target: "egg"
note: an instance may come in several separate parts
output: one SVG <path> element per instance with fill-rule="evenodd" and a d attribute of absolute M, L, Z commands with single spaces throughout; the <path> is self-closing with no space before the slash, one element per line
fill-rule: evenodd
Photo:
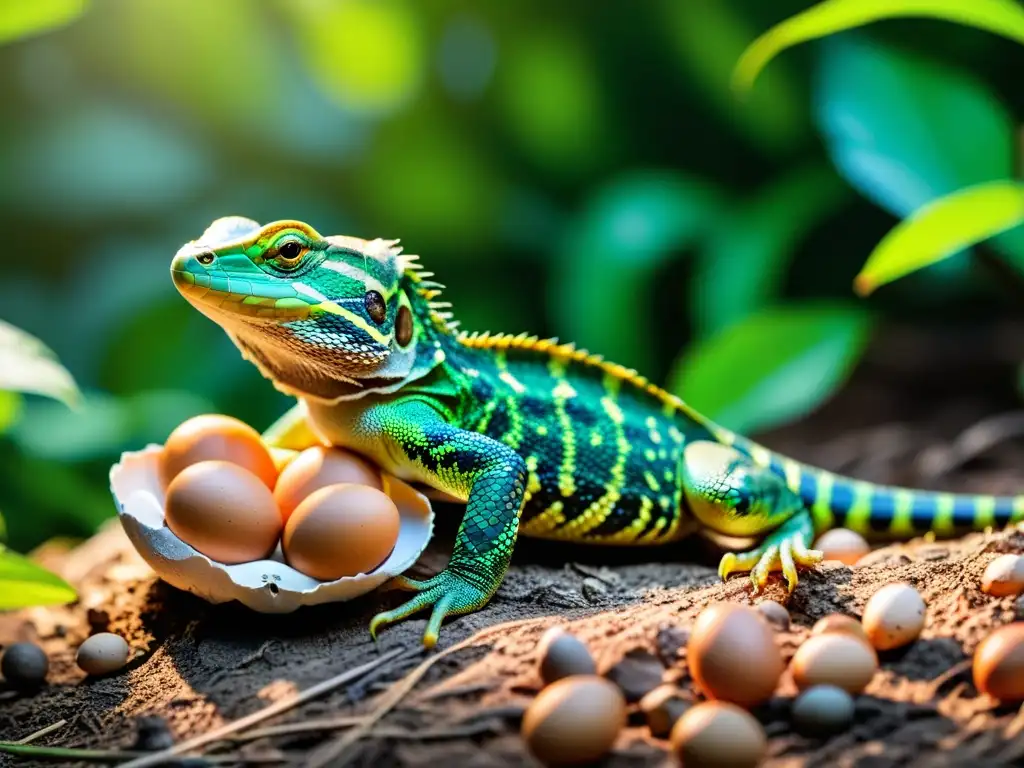
<path fill-rule="evenodd" d="M 816 622 L 811 631 L 813 635 L 839 632 L 851 635 L 865 642 L 869 642 L 862 623 L 852 616 L 838 613 L 834 613 L 826 616 Z"/>
<path fill-rule="evenodd" d="M 76 663 L 84 671 L 93 676 L 97 676 L 116 671 L 124 667 L 128 660 L 129 654 L 129 646 L 123 638 L 113 633 L 99 633 L 88 638 L 78 649 L 76 656 Z"/>
<path fill-rule="evenodd" d="M 773 632 L 757 611 L 749 607 L 733 603 L 719 603 L 706 608 L 699 616 L 694 624 L 687 648 L 690 671 L 698 687 L 710 698 L 732 702 L 741 706 L 750 707 L 766 701 L 774 692 L 784 668 L 781 654 L 775 643 Z"/>
<path fill-rule="evenodd" d="M 973 657 L 973 679 L 977 689 L 1003 702 L 1018 702 L 1024 700 L 1024 622 L 1016 622 L 1001 627 L 990 634 L 978 645 Z"/>
<path fill-rule="evenodd" d="M 925 625 L 926 606 L 921 596 L 916 589 L 908 584 L 894 583 L 885 586 L 873 594 L 865 606 L 862 617 L 862 625 L 870 642 L 876 649 L 884 651 L 904 646 L 916 640 Z"/>
<path fill-rule="evenodd" d="M 167 489 L 165 519 L 168 528 L 179 538 L 212 560 L 226 564 L 234 564 L 264 559 L 273 552 L 281 532 L 282 522 L 270 489 L 255 475 L 238 465 L 224 461 L 205 461 L 187 467 L 173 479 Z"/>
<path fill-rule="evenodd" d="M 981 588 L 983 592 L 997 597 L 1014 596 L 1024 591 L 1024 558 L 1015 554 L 1004 554 L 991 561 L 984 572 L 981 583 Z"/>
<path fill-rule="evenodd" d="M 862 536 L 854 531 L 843 528 L 835 528 L 825 532 L 815 542 L 814 549 L 822 551 L 826 561 L 831 560 L 838 561 L 851 566 L 871 551 L 869 544 Z"/>
<path fill-rule="evenodd" d="M 645 718 L 652 735 L 659 738 L 667 737 L 675 723 L 693 704 L 680 689 L 671 684 L 664 684 L 650 691 L 640 700 L 638 705 Z"/>
<path fill-rule="evenodd" d="M 790 670 L 794 683 L 801 690 L 820 685 L 833 685 L 853 694 L 858 694 L 870 683 L 878 667 L 876 652 L 866 642 L 844 633 L 827 633 L 812 636 L 798 648 L 791 661 Z"/>
<path fill-rule="evenodd" d="M 173 431 L 164 445 L 159 465 L 159 474 L 162 487 L 167 488 L 172 480 L 187 467 L 205 461 L 228 461 L 248 470 L 272 490 L 277 479 L 277 471 L 275 460 L 257 432 L 250 426 L 236 419 L 222 415 L 209 414 L 195 417 L 184 422 Z"/>
<path fill-rule="evenodd" d="M 538 650 L 540 655 L 539 672 L 544 684 L 550 684 L 560 679 L 573 675 L 596 675 L 596 665 L 586 644 L 559 626 L 555 626 L 547 630 L 538 643 Z"/>
<path fill-rule="evenodd" d="M 767 600 L 757 604 L 756 608 L 761 614 L 764 619 L 777 628 L 781 630 L 787 630 L 790 625 L 790 617 L 789 613 L 785 607 L 779 603 L 771 600 Z"/>
<path fill-rule="evenodd" d="M 318 489 L 300 503 L 288 518 L 282 541 L 285 559 L 296 570 L 321 581 L 331 581 L 348 576 L 370 573 L 386 561 L 398 540 L 400 517 L 395 503 L 382 491 L 365 485 L 337 484 Z"/>
<path fill-rule="evenodd" d="M 794 724 L 799 732 L 807 736 L 816 737 L 829 736 L 847 730 L 853 722 L 855 713 L 855 703 L 849 693 L 838 687 L 831 685 L 816 685 L 805 690 L 795 699 L 791 713 Z"/>
<path fill-rule="evenodd" d="M 288 519 L 298 505 L 315 491 L 330 485 L 351 483 L 369 486 L 379 490 L 383 487 L 380 471 L 364 458 L 345 450 L 316 446 L 303 451 L 291 460 L 279 475 L 274 491 L 274 496 L 284 522 Z"/>
<path fill-rule="evenodd" d="M 731 703 L 712 701 L 696 705 L 683 714 L 672 728 L 671 737 L 672 748 L 683 765 L 704 768 L 753 768 L 761 762 L 767 749 L 767 738 L 761 725 L 750 713 Z"/>
<path fill-rule="evenodd" d="M 49 670 L 49 663 L 47 655 L 39 646 L 29 642 L 19 642 L 11 645 L 4 650 L 0 660 L 0 672 L 10 687 L 16 690 L 25 691 L 30 691 L 40 686 L 44 683 Z"/>
<path fill-rule="evenodd" d="M 527 708 L 522 719 L 521 734 L 529 750 L 543 765 L 551 766 L 593 763 L 606 754 L 614 744 L 627 719 L 626 703 L 622 694 L 616 686 L 604 678 L 590 675 L 577 675 L 560 680 L 543 689 Z"/>

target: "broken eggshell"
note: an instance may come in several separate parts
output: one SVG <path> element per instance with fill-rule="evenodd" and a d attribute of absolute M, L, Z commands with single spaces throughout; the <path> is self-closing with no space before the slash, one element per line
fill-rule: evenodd
<path fill-rule="evenodd" d="M 434 514 L 427 498 L 407 484 L 382 472 L 383 489 L 397 505 L 400 518 L 398 539 L 390 556 L 371 573 L 322 582 L 299 572 L 285 563 L 279 545 L 270 559 L 227 565 L 212 561 L 176 536 L 166 525 L 164 519 L 164 495 L 157 468 L 162 446 L 151 445 L 141 451 L 126 452 L 110 470 L 110 484 L 123 528 L 138 552 L 163 580 L 176 587 L 216 604 L 236 600 L 256 611 L 264 613 L 288 613 L 302 606 L 350 600 L 367 593 L 411 567 L 426 547 L 432 535 Z"/>

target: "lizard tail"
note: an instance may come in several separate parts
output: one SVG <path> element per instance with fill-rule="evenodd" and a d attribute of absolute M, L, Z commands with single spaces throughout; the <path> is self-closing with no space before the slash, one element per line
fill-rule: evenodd
<path fill-rule="evenodd" d="M 869 538 L 895 539 L 909 538 L 931 532 L 940 537 L 949 537 L 992 527 L 998 528 L 1024 520 L 1024 496 L 998 496 L 934 492 L 876 484 L 847 477 L 795 461 L 738 436 L 733 436 L 733 446 L 749 454 L 757 463 L 768 466 L 785 479 L 788 486 L 801 497 L 811 512 L 816 530 L 820 532 L 835 527 L 849 528 Z"/>

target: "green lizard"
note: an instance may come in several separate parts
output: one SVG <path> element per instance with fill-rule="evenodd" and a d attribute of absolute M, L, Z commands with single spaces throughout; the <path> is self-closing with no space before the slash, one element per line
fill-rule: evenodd
<path fill-rule="evenodd" d="M 170 269 L 177 289 L 192 305 L 223 328 L 245 356 L 280 390 L 299 402 L 264 434 L 270 444 L 295 451 L 323 442 L 360 452 L 397 477 L 432 488 L 468 504 L 448 567 L 428 580 L 396 579 L 397 586 L 417 593 L 409 602 L 372 618 L 370 632 L 431 607 L 423 643 L 434 646 L 445 617 L 475 611 L 486 604 L 504 579 L 518 534 L 569 541 L 637 545 L 666 544 L 693 533 L 754 539 L 751 550 L 724 554 L 718 573 L 749 572 L 756 592 L 774 570 L 782 572 L 791 591 L 797 583 L 797 566 L 813 566 L 823 556 L 808 548 L 817 533 L 839 524 L 871 536 L 907 537 L 928 531 L 943 536 L 1024 519 L 1024 497 L 972 496 L 921 492 L 860 482 L 795 462 L 718 426 L 678 398 L 654 386 L 633 371 L 557 342 L 533 337 L 458 333 L 445 303 L 438 301 L 442 287 L 393 241 L 324 236 L 300 221 L 279 221 L 263 226 L 239 216 L 217 219 L 200 238 L 180 248 Z"/>

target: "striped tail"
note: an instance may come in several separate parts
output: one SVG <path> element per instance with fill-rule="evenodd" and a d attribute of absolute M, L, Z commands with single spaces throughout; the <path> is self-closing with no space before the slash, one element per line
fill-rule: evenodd
<path fill-rule="evenodd" d="M 756 463 L 768 466 L 787 481 L 787 485 L 802 498 L 812 514 L 816 531 L 820 532 L 835 527 L 849 528 L 869 538 L 901 539 L 932 532 L 938 537 L 948 537 L 992 527 L 999 528 L 1024 519 L 1024 496 L 995 496 L 933 492 L 880 485 L 845 477 L 790 459 L 739 436 L 730 435 L 734 447 L 748 454 Z"/>

